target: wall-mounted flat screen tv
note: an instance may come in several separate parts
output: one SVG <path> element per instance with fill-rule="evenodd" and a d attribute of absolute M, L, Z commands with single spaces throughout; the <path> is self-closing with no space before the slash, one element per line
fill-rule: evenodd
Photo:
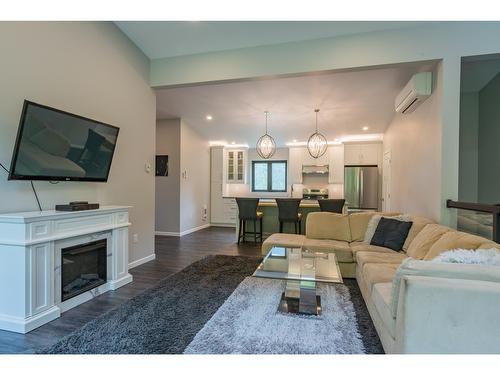
<path fill-rule="evenodd" d="M 119 128 L 97 121 L 25 100 L 22 112 L 16 142 L 14 149 L 9 177 L 10 180 L 84 181 L 106 182 L 108 177 L 119 131 Z"/>

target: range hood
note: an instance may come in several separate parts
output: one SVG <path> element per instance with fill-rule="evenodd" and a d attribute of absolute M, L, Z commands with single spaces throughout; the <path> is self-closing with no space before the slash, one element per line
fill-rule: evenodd
<path fill-rule="evenodd" d="M 328 174 L 329 172 L 329 166 L 327 165 L 303 165 L 302 168 L 302 173 L 305 174 Z"/>

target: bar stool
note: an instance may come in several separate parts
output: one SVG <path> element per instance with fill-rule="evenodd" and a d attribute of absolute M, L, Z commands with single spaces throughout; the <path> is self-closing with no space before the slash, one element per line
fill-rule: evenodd
<path fill-rule="evenodd" d="M 299 206 L 302 199 L 300 198 L 277 198 L 276 201 L 278 208 L 279 229 L 280 233 L 283 233 L 283 223 L 288 222 L 294 223 L 295 227 L 295 234 L 301 234 L 301 225 L 302 213 L 299 213 Z"/>
<path fill-rule="evenodd" d="M 257 237 L 262 243 L 262 223 L 263 213 L 257 210 L 259 199 L 257 198 L 236 198 L 237 203 L 239 212 L 239 224 L 238 243 L 239 245 L 242 238 L 244 243 L 246 234 L 254 234 L 254 242 L 257 242 Z M 253 221 L 254 228 L 254 232 L 246 232 L 246 221 Z M 260 229 L 257 233 L 257 221 L 259 224 Z"/>
<path fill-rule="evenodd" d="M 319 207 L 320 205 L 320 210 L 323 212 L 342 213 L 345 202 L 345 199 L 318 199 Z"/>

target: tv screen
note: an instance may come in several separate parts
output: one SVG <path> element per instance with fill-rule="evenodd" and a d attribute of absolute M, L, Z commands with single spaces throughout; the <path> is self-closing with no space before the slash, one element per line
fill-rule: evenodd
<path fill-rule="evenodd" d="M 84 181 L 107 182 L 117 139 L 119 128 L 87 118 L 25 100 L 23 108 L 9 175 L 9 179 L 24 180 L 75 181 Z"/>

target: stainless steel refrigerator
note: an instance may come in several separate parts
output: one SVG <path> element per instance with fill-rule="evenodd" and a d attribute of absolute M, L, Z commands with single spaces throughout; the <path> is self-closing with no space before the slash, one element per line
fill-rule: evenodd
<path fill-rule="evenodd" d="M 344 172 L 344 197 L 349 208 L 358 209 L 378 209 L 378 189 L 379 185 L 378 180 L 378 166 L 346 166 Z"/>

